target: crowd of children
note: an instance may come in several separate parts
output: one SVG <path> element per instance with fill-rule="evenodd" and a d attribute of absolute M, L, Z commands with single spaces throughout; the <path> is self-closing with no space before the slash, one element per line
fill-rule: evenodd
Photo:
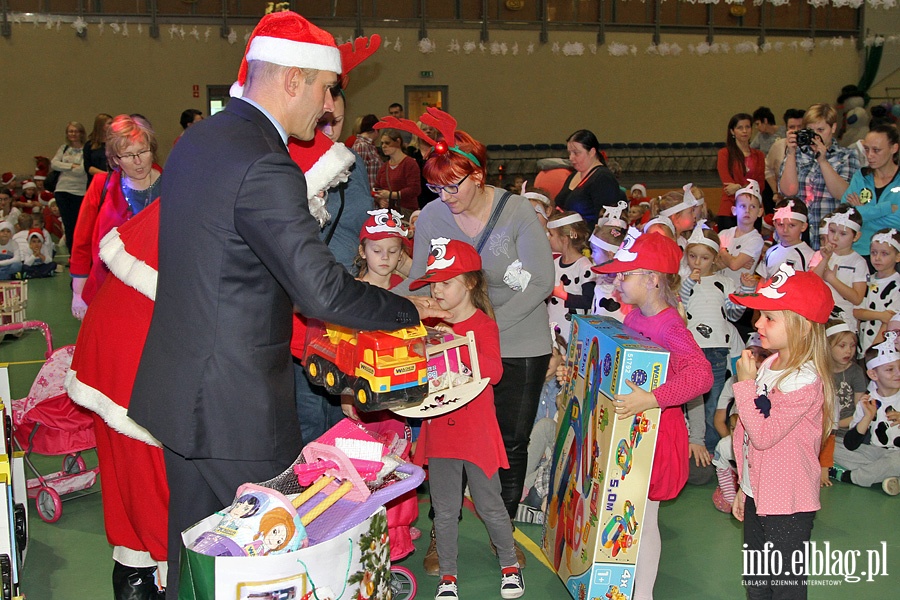
<path fill-rule="evenodd" d="M 630 200 L 607 208 L 591 232 L 581 214 L 557 210 L 546 192 L 522 182 L 518 191 L 532 203 L 554 254 L 556 284 L 546 302 L 554 352 L 534 430 L 523 498 L 537 510 L 546 507 L 547 477 L 560 401 L 557 369 L 566 354 L 572 315 L 595 314 L 614 318 L 672 352 L 666 382 L 651 393 L 632 385 L 632 393 L 615 396 L 617 418 L 627 418 L 647 409 L 661 408 L 657 447 L 643 528 L 634 598 L 651 598 L 660 554 L 658 502 L 676 497 L 687 480 L 691 456 L 714 466 L 718 484 L 712 500 L 717 508 L 743 521 L 746 547 L 761 550 L 768 541 L 787 554 L 809 539 L 821 487 L 836 481 L 868 486 L 879 484 L 888 495 L 900 495 L 900 316 L 900 233 L 894 229 L 879 229 L 870 239 L 868 261 L 855 251 L 864 228 L 862 212 L 847 203 L 814 224 L 803 198 L 783 198 L 775 207 L 771 229 L 759 228 L 764 203 L 758 182 L 752 180 L 734 194 L 735 227 L 717 232 L 707 225 L 703 190 L 691 184 L 649 199 L 644 184 L 633 185 Z M 495 414 L 492 386 L 502 375 L 498 332 L 477 251 L 467 243 L 433 238 L 426 274 L 409 288 L 429 286 L 434 299 L 453 316 L 432 326 L 460 335 L 475 332 L 481 371 L 492 383 L 465 408 L 423 422 L 415 459 L 430 468 L 435 538 L 442 576 L 435 598 L 446 600 L 459 598 L 457 529 L 465 482 L 494 544 L 501 568 L 501 596 L 514 599 L 524 594 L 524 581 L 497 473 L 509 465 Z M 0 279 L 47 277 L 56 273 L 55 249 L 64 233 L 52 195 L 42 189 L 42 175 L 17 185 L 13 174 L 4 174 L 0 191 Z M 372 210 L 360 234 L 356 276 L 386 290 L 396 287 L 407 275 L 414 224 L 390 209 Z M 767 597 L 765 590 L 785 582 L 748 576 L 749 597 Z M 805 240 L 810 226 L 817 227 L 822 244 L 815 253 Z M 687 419 L 687 405 L 702 406 L 701 419 Z"/>
<path fill-rule="evenodd" d="M 53 276 L 57 271 L 57 265 L 54 261 L 57 245 L 64 236 L 59 210 L 51 192 L 45 190 L 43 186 L 47 170 L 39 165 L 33 179 L 26 179 L 20 182 L 14 173 L 4 173 L 0 179 L 0 280 L 27 279 Z"/>

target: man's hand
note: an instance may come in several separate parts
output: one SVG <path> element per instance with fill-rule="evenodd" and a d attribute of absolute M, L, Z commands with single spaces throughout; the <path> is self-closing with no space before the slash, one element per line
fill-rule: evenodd
<path fill-rule="evenodd" d="M 407 299 L 415 305 L 418 312 L 420 320 L 429 318 L 448 319 L 452 318 L 451 313 L 440 308 L 437 302 L 433 298 L 425 296 L 407 296 Z"/>

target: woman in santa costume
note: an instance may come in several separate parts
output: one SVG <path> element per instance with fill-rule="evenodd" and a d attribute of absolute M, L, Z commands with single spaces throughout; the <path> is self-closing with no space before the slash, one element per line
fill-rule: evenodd
<path fill-rule="evenodd" d="M 159 588 L 164 586 L 166 577 L 168 509 L 169 496 L 162 447 L 153 436 L 127 416 L 135 376 L 151 320 L 156 292 L 158 255 L 159 205 L 158 199 L 118 228 L 112 229 L 100 242 L 100 257 L 110 272 L 94 297 L 86 314 L 76 344 L 76 350 L 66 384 L 69 395 L 77 403 L 93 411 L 100 471 L 103 482 L 104 519 L 108 540 L 114 548 L 113 586 L 116 600 L 147 600 L 164 597 Z M 347 171 L 354 162 L 353 154 L 341 144 L 335 144 L 318 132 L 314 140 L 300 144 L 291 137 L 289 144 L 291 155 L 306 175 L 311 209 L 318 219 L 329 219 L 318 193 L 346 179 Z M 154 583 L 154 573 L 158 570 L 160 586 Z"/>

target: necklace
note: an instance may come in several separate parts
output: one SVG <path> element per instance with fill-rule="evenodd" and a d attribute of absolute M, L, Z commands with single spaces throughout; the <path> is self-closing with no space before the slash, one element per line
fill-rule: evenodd
<path fill-rule="evenodd" d="M 148 206 L 150 202 L 158 196 L 158 189 L 161 177 L 156 178 L 147 188 L 140 190 L 131 187 L 125 183 L 125 178 L 122 179 L 121 186 L 123 194 L 133 214 L 136 214 Z M 152 179 L 152 170 L 150 176 Z"/>

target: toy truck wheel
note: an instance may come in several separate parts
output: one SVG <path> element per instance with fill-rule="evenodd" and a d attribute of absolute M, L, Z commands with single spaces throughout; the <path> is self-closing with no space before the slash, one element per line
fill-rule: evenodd
<path fill-rule="evenodd" d="M 28 535 L 27 514 L 24 504 L 16 503 L 14 507 L 15 533 L 16 543 L 20 558 L 26 547 L 28 542 Z"/>
<path fill-rule="evenodd" d="M 393 600 L 411 600 L 415 597 L 417 590 L 417 583 L 414 575 L 410 570 L 402 566 L 391 566 L 391 580 L 390 585 Z"/>
<path fill-rule="evenodd" d="M 67 474 L 75 474 L 80 473 L 86 470 L 86 465 L 83 457 L 79 454 L 67 454 L 63 461 L 63 471 Z"/>
<path fill-rule="evenodd" d="M 4 554 L 0 556 L 0 578 L 2 578 L 2 600 L 12 600 L 12 577 L 10 556 Z"/>
<path fill-rule="evenodd" d="M 306 368 L 309 376 L 315 384 L 322 385 L 323 381 L 323 367 L 321 359 L 315 355 L 310 358 Z"/>
<path fill-rule="evenodd" d="M 60 496 L 54 489 L 48 487 L 44 487 L 40 489 L 35 500 L 37 511 L 41 519 L 48 523 L 55 523 L 61 517 L 62 507 L 62 502 Z"/>
<path fill-rule="evenodd" d="M 344 388 L 343 377 L 342 373 L 332 364 L 324 365 L 323 385 L 329 393 L 339 395 Z"/>
<path fill-rule="evenodd" d="M 363 410 L 368 410 L 372 400 L 372 390 L 367 380 L 361 378 L 360 377 L 354 385 L 354 392 L 356 404 Z"/>

